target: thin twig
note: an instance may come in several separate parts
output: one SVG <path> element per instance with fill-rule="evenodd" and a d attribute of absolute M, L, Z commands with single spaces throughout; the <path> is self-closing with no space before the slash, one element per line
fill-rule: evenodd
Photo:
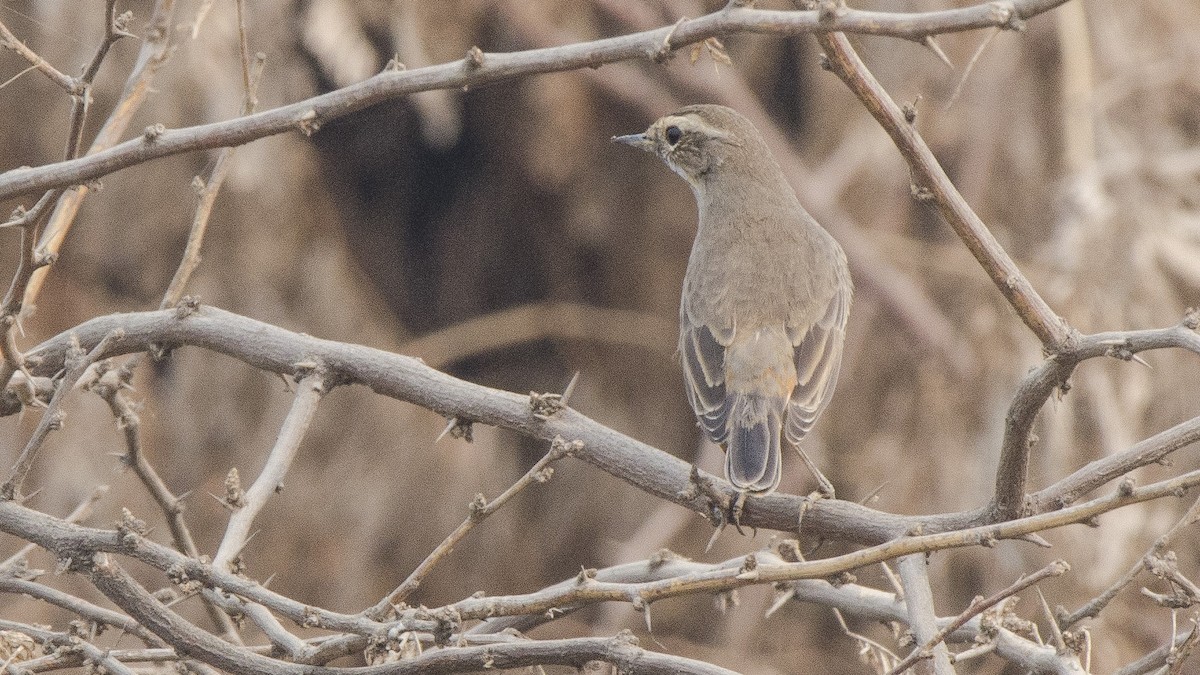
<path fill-rule="evenodd" d="M 252 74 L 252 59 L 248 45 L 247 14 L 245 7 L 245 0 L 236 0 L 236 9 L 238 24 L 239 46 L 242 80 L 243 78 L 243 99 L 242 114 L 249 114 L 257 107 L 256 92 L 257 85 L 256 81 L 257 77 Z M 261 63 L 262 59 L 256 59 Z"/>
<path fill-rule="evenodd" d="M 81 145 L 88 112 L 92 102 L 92 87 L 95 78 L 112 45 L 122 37 L 133 37 L 125 29 L 131 14 L 126 13 L 118 18 L 115 7 L 117 0 L 105 0 L 104 18 L 105 22 L 104 36 L 96 52 L 80 77 L 75 79 L 75 86 L 72 95 L 72 104 L 65 158 L 69 160 L 77 157 Z"/>
<path fill-rule="evenodd" d="M 979 59 L 995 36 L 1001 32 L 1001 28 L 995 28 L 989 31 L 976 49 L 963 71 L 953 91 L 945 104 L 946 110 L 950 109 L 957 100 L 969 77 L 973 71 Z"/>
<path fill-rule="evenodd" d="M 122 463 L 133 471 L 158 505 L 166 520 L 176 549 L 192 558 L 200 558 L 200 553 L 184 517 L 184 501 L 172 492 L 150 462 L 143 449 L 140 417 L 125 395 L 133 374 L 134 359 L 121 368 L 103 373 L 89 388 L 107 403 L 125 438 L 126 452 L 121 457 Z M 220 627 L 229 640 L 240 641 L 237 627 L 229 615 L 218 608 L 210 594 L 204 593 L 203 598 L 211 620 Z"/>
<path fill-rule="evenodd" d="M 51 431 L 61 428 L 64 416 L 61 410 L 62 400 L 88 368 L 102 356 L 110 344 L 119 341 L 123 335 L 123 331 L 116 330 L 106 336 L 88 352 L 78 351 L 70 362 L 67 370 L 36 428 L 20 454 L 8 478 L 0 488 L 0 499 L 9 500 L 19 500 L 21 496 L 21 487 L 33 464 L 37 451 Z"/>
<path fill-rule="evenodd" d="M 1096 597 L 1073 612 L 1057 619 L 1059 629 L 1067 630 L 1084 619 L 1096 617 L 1120 591 L 1130 584 L 1143 571 L 1147 569 L 1148 564 L 1152 557 L 1164 555 L 1174 539 L 1186 528 L 1194 524 L 1200 516 L 1200 498 L 1187 511 L 1180 520 L 1156 540 L 1149 550 L 1138 559 L 1122 576 Z"/>
<path fill-rule="evenodd" d="M 175 306 L 182 298 L 188 282 L 201 260 L 200 253 L 217 195 L 229 173 L 235 148 L 229 146 L 219 152 L 207 179 L 196 178 L 193 184 L 197 192 L 197 203 L 192 221 L 192 225 L 182 258 L 160 304 L 160 310 Z M 251 113 L 256 100 L 255 93 L 260 82 L 265 60 L 257 57 L 252 65 L 247 65 L 248 88 L 243 106 L 243 115 Z"/>
<path fill-rule="evenodd" d="M 240 553 L 246 543 L 254 520 L 269 498 L 281 489 L 286 475 L 317 410 L 319 402 L 327 391 L 327 374 L 321 366 L 314 366 L 298 383 L 295 397 L 264 467 L 249 489 L 245 491 L 242 502 L 231 516 L 223 538 L 213 559 L 213 564 L 219 567 L 229 566 Z"/>
<path fill-rule="evenodd" d="M 1031 575 L 1022 577 L 1008 587 L 986 598 L 977 598 L 961 613 L 940 629 L 889 671 L 887 675 L 898 675 L 920 659 L 928 658 L 933 647 L 942 642 L 951 634 L 973 618 L 1002 601 L 1047 578 L 1062 575 L 1070 569 L 1065 561 L 1057 560 Z"/>
<path fill-rule="evenodd" d="M 123 92 L 115 104 L 109 116 L 96 135 L 84 158 L 69 161 L 81 161 L 117 144 L 150 91 L 150 86 L 158 69 L 167 59 L 172 52 L 173 19 L 176 0 L 157 0 L 152 14 L 134 67 L 126 80 Z M 69 181 L 61 187 L 74 186 L 57 203 L 48 223 L 38 239 L 37 250 L 42 258 L 52 258 L 58 254 L 83 200 L 92 189 L 82 181 Z M 45 280 L 46 270 L 36 270 L 24 291 L 23 301 L 26 308 L 33 308 Z"/>
<path fill-rule="evenodd" d="M 31 66 L 39 71 L 69 94 L 76 95 L 76 80 L 58 70 L 18 39 L 7 27 L 4 23 L 0 21 L 0 46 L 13 51 L 29 62 Z"/>
<path fill-rule="evenodd" d="M 488 503 L 480 493 L 468 506 L 469 514 L 463 522 L 429 553 L 401 584 L 379 603 L 365 611 L 363 615 L 382 621 L 391 608 L 407 599 L 421 584 L 435 566 L 445 558 L 471 530 L 500 508 L 515 495 L 534 483 L 545 483 L 552 474 L 551 464 L 573 451 L 573 445 L 557 438 L 551 444 L 551 449 L 533 465 L 529 470 L 497 497 Z"/>
<path fill-rule="evenodd" d="M 58 189 L 46 192 L 32 208 L 23 212 L 18 211 L 19 215 L 4 226 L 20 227 L 21 235 L 19 245 L 20 255 L 14 276 L 0 306 L 0 354 L 3 358 L 0 368 L 0 387 L 5 387 L 14 374 L 25 369 L 24 360 L 17 346 L 14 331 L 18 328 L 26 289 L 39 266 L 50 263 L 48 258 L 39 258 L 36 252 L 37 233 L 43 221 L 50 214 L 49 207 L 62 192 Z"/>

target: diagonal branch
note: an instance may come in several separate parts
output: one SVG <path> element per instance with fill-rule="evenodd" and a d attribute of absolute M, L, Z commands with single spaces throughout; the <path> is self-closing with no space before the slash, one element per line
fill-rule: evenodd
<path fill-rule="evenodd" d="M 866 67 L 843 33 L 821 33 L 817 38 L 827 55 L 830 68 L 855 94 L 892 138 L 914 173 L 918 198 L 931 200 L 990 277 L 993 282 L 1049 353 L 1054 354 L 1068 348 L 1072 334 L 1065 321 L 1055 313 L 1036 291 L 996 239 L 954 186 L 934 155 L 900 107 L 895 103 Z"/>

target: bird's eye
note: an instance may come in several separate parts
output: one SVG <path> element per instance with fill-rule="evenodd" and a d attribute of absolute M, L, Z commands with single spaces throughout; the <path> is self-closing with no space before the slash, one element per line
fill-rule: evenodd
<path fill-rule="evenodd" d="M 678 143 L 682 136 L 682 130 L 677 126 L 672 125 L 672 126 L 667 127 L 665 135 L 670 145 L 674 146 Z"/>

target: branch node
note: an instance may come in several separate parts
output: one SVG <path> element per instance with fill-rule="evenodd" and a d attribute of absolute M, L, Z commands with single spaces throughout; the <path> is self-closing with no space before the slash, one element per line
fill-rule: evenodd
<path fill-rule="evenodd" d="M 539 420 L 545 421 L 557 414 L 567 407 L 562 394 L 552 393 L 539 393 L 531 391 L 529 394 L 529 407 L 532 415 Z"/>
<path fill-rule="evenodd" d="M 468 519 L 473 522 L 478 523 L 487 517 L 491 513 L 488 509 L 488 503 L 485 497 L 482 493 L 477 493 L 474 497 L 468 504 Z"/>
<path fill-rule="evenodd" d="M 245 493 L 240 484 L 240 476 L 236 467 L 230 469 L 224 482 L 226 493 L 225 497 L 223 501 L 226 506 L 235 510 L 241 508 L 246 504 L 245 497 Z"/>
<path fill-rule="evenodd" d="M 144 141 L 148 144 L 152 144 L 161 138 L 166 133 L 166 127 L 161 122 L 145 127 L 143 134 Z"/>
<path fill-rule="evenodd" d="M 1182 323 L 1184 327 L 1195 332 L 1200 326 L 1200 309 L 1194 308 L 1188 308 L 1185 313 Z"/>
<path fill-rule="evenodd" d="M 1128 498 L 1133 495 L 1136 485 L 1134 479 L 1131 477 L 1127 476 L 1119 483 L 1117 492 L 1122 497 Z"/>
<path fill-rule="evenodd" d="M 907 102 L 902 105 L 902 112 L 906 122 L 911 125 L 915 123 L 918 113 L 917 105 L 921 102 L 923 97 L 922 95 L 918 95 L 912 102 Z"/>
<path fill-rule="evenodd" d="M 843 7 L 842 3 L 837 0 L 822 0 L 817 4 L 818 20 L 820 23 L 827 24 L 837 19 L 842 13 Z"/>
<path fill-rule="evenodd" d="M 319 130 L 321 125 L 316 111 L 310 108 L 297 118 L 296 123 L 300 131 L 306 136 L 310 137 Z"/>
<path fill-rule="evenodd" d="M 679 28 L 687 19 L 687 17 L 680 17 L 677 21 L 667 33 L 659 47 L 648 52 L 647 56 L 654 62 L 660 64 L 664 63 L 672 54 L 674 48 L 671 44 L 672 39 Z"/>
<path fill-rule="evenodd" d="M 399 60 L 399 54 L 394 54 L 394 56 L 389 60 L 384 69 L 384 72 L 402 72 L 407 70 L 407 66 Z"/>
<path fill-rule="evenodd" d="M 482 67 L 485 62 L 485 55 L 482 49 L 477 46 L 473 46 L 467 51 L 466 62 L 467 70 L 474 70 Z"/>
<path fill-rule="evenodd" d="M 202 304 L 199 297 L 189 295 L 182 298 L 175 306 L 175 319 L 180 320 L 184 319 L 198 312 Z"/>
<path fill-rule="evenodd" d="M 584 448 L 584 443 L 580 440 L 576 439 L 568 442 L 560 436 L 557 436 L 552 440 L 550 452 L 554 455 L 554 459 L 570 456 L 574 456 Z"/>

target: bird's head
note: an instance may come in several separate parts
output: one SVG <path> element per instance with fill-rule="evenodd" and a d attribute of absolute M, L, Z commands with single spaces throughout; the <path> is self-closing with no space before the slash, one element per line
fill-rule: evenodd
<path fill-rule="evenodd" d="M 766 149 L 753 125 L 739 113 L 727 107 L 715 105 L 692 105 L 658 119 L 644 133 L 621 136 L 614 136 L 611 140 L 657 154 L 674 171 L 695 188 L 723 166 L 737 164 L 749 153 Z"/>

